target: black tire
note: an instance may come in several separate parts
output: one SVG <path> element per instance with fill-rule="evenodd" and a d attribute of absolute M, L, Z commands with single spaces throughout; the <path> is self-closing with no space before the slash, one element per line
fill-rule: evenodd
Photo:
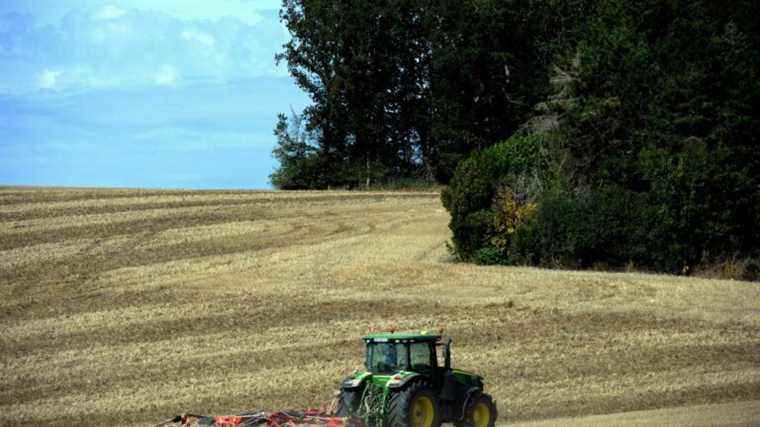
<path fill-rule="evenodd" d="M 441 423 L 441 414 L 438 400 L 433 392 L 422 382 L 418 381 L 408 385 L 403 389 L 390 393 L 385 426 L 390 427 L 409 427 L 413 425 L 412 420 L 412 409 L 417 399 L 426 398 L 432 403 L 432 410 L 433 412 L 432 421 L 428 427 L 440 427 Z"/>
<path fill-rule="evenodd" d="M 360 387 L 359 389 L 345 390 L 341 388 L 338 398 L 338 403 L 335 412 L 335 416 L 344 417 L 352 415 L 355 413 L 359 405 L 362 395 L 362 391 Z"/>
<path fill-rule="evenodd" d="M 472 397 L 465 409 L 464 419 L 459 421 L 455 422 L 456 427 L 477 427 L 475 420 L 476 414 L 475 416 L 476 407 L 481 404 L 488 408 L 489 416 L 487 427 L 494 427 L 498 416 L 498 411 L 494 402 L 491 396 L 485 393 L 478 393 Z"/>

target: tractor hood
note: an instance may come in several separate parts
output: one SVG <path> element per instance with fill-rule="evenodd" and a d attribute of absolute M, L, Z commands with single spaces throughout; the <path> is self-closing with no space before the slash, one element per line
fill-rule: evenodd
<path fill-rule="evenodd" d="M 340 386 L 344 389 L 350 389 L 357 388 L 370 381 L 373 385 L 383 388 L 387 387 L 392 388 L 398 387 L 402 385 L 412 378 L 419 375 L 418 373 L 406 371 L 399 371 L 392 374 L 376 374 L 366 371 L 361 371 L 356 373 L 352 376 L 344 380 Z"/>
<path fill-rule="evenodd" d="M 474 373 L 462 370 L 456 369 L 452 369 L 451 372 L 458 382 L 467 385 L 476 385 L 482 387 L 484 382 L 483 377 Z"/>

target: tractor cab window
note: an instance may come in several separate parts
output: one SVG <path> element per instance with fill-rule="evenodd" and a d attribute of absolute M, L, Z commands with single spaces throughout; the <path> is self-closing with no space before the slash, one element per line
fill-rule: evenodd
<path fill-rule="evenodd" d="M 432 356 L 429 343 L 423 343 L 412 343 L 410 346 L 410 353 L 411 369 L 418 372 L 432 369 Z"/>
<path fill-rule="evenodd" d="M 377 373 L 392 373 L 401 370 L 407 369 L 407 364 L 408 356 L 406 344 L 396 343 L 375 343 L 368 344 L 367 351 L 367 368 L 370 372 Z"/>

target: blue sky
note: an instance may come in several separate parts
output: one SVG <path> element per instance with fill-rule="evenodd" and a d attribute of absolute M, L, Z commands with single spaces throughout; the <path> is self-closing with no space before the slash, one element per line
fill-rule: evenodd
<path fill-rule="evenodd" d="M 37 185 L 182 188 L 269 188 L 268 176 L 277 164 L 270 154 L 275 142 L 272 132 L 278 112 L 300 111 L 309 100 L 292 82 L 283 64 L 277 66 L 272 58 L 289 36 L 278 18 L 279 0 L 131 0 L 111 1 L 89 0 L 0 0 L 0 185 Z"/>

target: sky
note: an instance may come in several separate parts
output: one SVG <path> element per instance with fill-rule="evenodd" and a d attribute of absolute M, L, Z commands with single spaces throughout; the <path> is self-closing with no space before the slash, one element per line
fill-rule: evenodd
<path fill-rule="evenodd" d="M 0 0 L 0 185 L 175 188 L 271 188 L 267 178 L 277 164 L 270 154 L 276 142 L 273 132 L 278 112 L 301 111 L 310 101 L 293 83 L 284 64 L 276 65 L 274 56 L 289 37 L 278 17 L 279 0 Z"/>

